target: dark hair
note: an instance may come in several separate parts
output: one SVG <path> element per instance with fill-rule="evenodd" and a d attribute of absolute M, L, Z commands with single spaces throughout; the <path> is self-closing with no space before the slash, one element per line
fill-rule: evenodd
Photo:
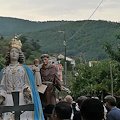
<path fill-rule="evenodd" d="M 85 96 L 82 96 L 78 97 L 78 98 L 76 102 L 77 102 L 79 107 L 81 107 L 81 104 L 88 98 Z"/>
<path fill-rule="evenodd" d="M 70 119 L 72 111 L 72 109 L 70 105 L 66 102 L 64 101 L 60 101 L 62 102 L 57 103 L 54 109 L 55 113 L 56 114 L 58 119 Z"/>
<path fill-rule="evenodd" d="M 25 62 L 25 57 L 22 51 L 20 51 L 22 50 L 17 48 L 19 51 L 19 57 L 18 61 L 20 64 L 24 64 Z M 6 65 L 9 65 L 10 63 L 10 50 L 12 49 L 9 49 L 6 55 Z"/>
<path fill-rule="evenodd" d="M 104 117 L 104 108 L 102 102 L 97 99 L 96 99 L 90 98 L 92 99 L 87 99 L 82 103 L 81 108 L 81 114 L 83 117 L 84 118 L 87 120 L 102 120 Z"/>
<path fill-rule="evenodd" d="M 43 111 L 44 114 L 47 115 L 51 115 L 54 108 L 54 105 L 53 104 L 49 104 L 47 105 L 46 105 Z"/>

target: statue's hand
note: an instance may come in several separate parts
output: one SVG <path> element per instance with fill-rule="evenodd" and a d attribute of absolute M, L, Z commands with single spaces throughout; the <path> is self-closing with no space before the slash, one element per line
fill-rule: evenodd
<path fill-rule="evenodd" d="M 32 103 L 32 98 L 31 91 L 29 87 L 27 87 L 23 89 L 23 93 L 24 95 L 25 101 L 27 104 Z"/>
<path fill-rule="evenodd" d="M 62 85 L 61 90 L 67 92 L 67 93 L 71 93 L 72 92 L 68 89 L 70 88 L 67 88 L 63 86 Z"/>
<path fill-rule="evenodd" d="M 4 105 L 5 101 L 5 97 L 4 97 L 0 95 L 0 105 Z"/>
<path fill-rule="evenodd" d="M 27 87 L 23 89 L 23 93 L 26 97 L 27 96 L 31 95 L 31 89 L 30 91 L 29 87 Z"/>

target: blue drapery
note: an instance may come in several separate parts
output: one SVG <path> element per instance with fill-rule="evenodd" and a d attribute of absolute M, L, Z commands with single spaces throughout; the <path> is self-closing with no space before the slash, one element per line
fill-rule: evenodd
<path fill-rule="evenodd" d="M 44 120 L 44 118 L 42 108 L 41 102 L 39 96 L 37 89 L 35 85 L 34 78 L 34 76 L 31 70 L 28 66 L 24 65 L 23 65 L 26 70 L 30 83 L 32 90 L 33 97 L 34 107 L 34 119 L 37 120 Z"/>

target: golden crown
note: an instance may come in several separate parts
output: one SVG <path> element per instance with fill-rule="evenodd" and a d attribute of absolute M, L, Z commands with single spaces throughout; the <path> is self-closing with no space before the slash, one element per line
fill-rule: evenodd
<path fill-rule="evenodd" d="M 22 45 L 21 41 L 19 40 L 17 40 L 17 36 L 16 34 L 10 43 L 9 41 L 9 48 L 16 47 L 20 49 L 21 49 Z"/>

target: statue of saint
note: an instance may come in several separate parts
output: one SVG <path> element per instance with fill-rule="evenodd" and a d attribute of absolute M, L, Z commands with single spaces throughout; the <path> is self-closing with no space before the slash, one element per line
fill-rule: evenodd
<path fill-rule="evenodd" d="M 35 83 L 37 87 L 38 85 L 38 88 L 41 84 L 41 78 L 40 71 L 41 65 L 39 63 L 39 59 L 34 59 L 34 65 L 32 65 L 32 70 L 35 77 Z"/>
<path fill-rule="evenodd" d="M 17 40 L 17 39 L 16 35 L 9 44 L 9 48 L 6 59 L 6 64 L 7 66 L 1 70 L 0 75 L 0 105 L 7 106 L 14 106 L 13 103 L 12 94 L 10 93 L 14 92 L 19 91 L 19 105 L 24 105 L 32 103 L 34 103 L 34 111 L 26 111 L 20 115 L 20 120 L 44 120 L 44 118 L 42 110 L 41 102 L 39 98 L 39 93 L 38 95 L 37 89 L 34 82 L 34 76 L 31 69 L 25 65 L 24 66 L 25 58 L 22 51 L 21 52 L 21 47 L 22 45 L 20 40 Z M 10 112 L 8 112 L 2 114 L 2 120 L 14 120 L 14 113 Z"/>
<path fill-rule="evenodd" d="M 56 88 L 61 91 L 62 89 L 62 85 L 60 80 L 58 76 L 56 67 L 54 65 L 50 64 L 49 59 L 49 55 L 47 54 L 43 54 L 41 57 L 43 63 L 41 69 L 40 69 L 42 84 L 43 84 L 47 85 L 47 87 L 44 94 L 40 94 L 41 101 L 43 105 L 44 106 L 48 104 L 52 104 L 54 105 L 56 104 L 56 100 L 55 91 Z"/>

